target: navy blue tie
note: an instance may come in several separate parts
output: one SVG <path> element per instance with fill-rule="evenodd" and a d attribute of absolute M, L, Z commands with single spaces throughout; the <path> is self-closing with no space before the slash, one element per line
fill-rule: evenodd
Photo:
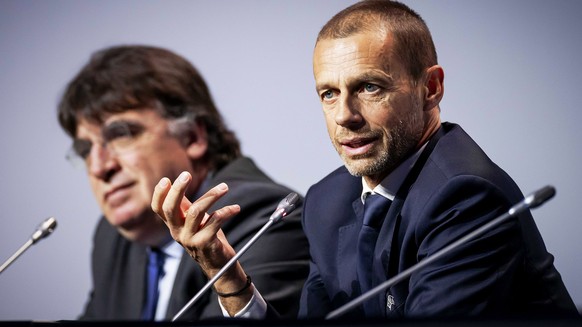
<path fill-rule="evenodd" d="M 365 198 L 363 224 L 358 237 L 358 253 L 357 272 L 362 294 L 372 289 L 372 281 L 374 252 L 380 228 L 392 201 L 378 194 L 370 194 Z M 381 315 L 381 311 L 372 298 L 362 305 L 364 305 L 364 310 L 367 316 L 374 316 Z"/>
<path fill-rule="evenodd" d="M 163 269 L 165 254 L 158 249 L 148 249 L 147 285 L 146 301 L 142 313 L 142 320 L 152 321 L 154 320 L 159 294 L 159 281 L 164 273 Z"/>

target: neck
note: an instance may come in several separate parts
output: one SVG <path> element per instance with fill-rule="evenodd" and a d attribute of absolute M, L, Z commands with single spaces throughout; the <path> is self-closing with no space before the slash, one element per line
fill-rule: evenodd
<path fill-rule="evenodd" d="M 424 131 L 417 145 L 415 150 L 417 150 L 431 138 L 437 131 L 441 127 L 441 122 L 439 113 L 440 111 L 439 107 L 436 107 L 426 113 Z"/>

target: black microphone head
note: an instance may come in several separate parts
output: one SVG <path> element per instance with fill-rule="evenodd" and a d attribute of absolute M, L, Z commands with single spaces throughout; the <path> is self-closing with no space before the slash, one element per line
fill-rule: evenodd
<path fill-rule="evenodd" d="M 535 208 L 539 206 L 550 199 L 555 196 L 556 192 L 555 188 L 552 186 L 548 185 L 536 191 L 529 195 L 526 199 L 526 204 L 528 204 L 530 208 Z"/>
<path fill-rule="evenodd" d="M 279 203 L 274 213 L 271 215 L 270 220 L 277 222 L 290 213 L 294 210 L 299 199 L 299 195 L 293 191 L 283 199 Z"/>

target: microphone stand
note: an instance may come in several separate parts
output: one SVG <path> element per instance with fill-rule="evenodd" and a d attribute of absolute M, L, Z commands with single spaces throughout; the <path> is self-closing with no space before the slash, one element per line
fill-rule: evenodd
<path fill-rule="evenodd" d="M 11 264 L 32 245 L 39 241 L 41 239 L 49 235 L 56 227 L 57 223 L 55 217 L 51 217 L 42 222 L 38 229 L 34 232 L 28 241 L 23 245 L 9 258 L 0 266 L 0 274 Z"/>
<path fill-rule="evenodd" d="M 281 201 L 275 211 L 264 226 L 242 247 L 240 251 L 227 262 L 212 279 L 209 280 L 187 304 L 172 318 L 172 322 L 180 318 L 194 303 L 198 301 L 203 294 L 239 259 L 259 238 L 270 226 L 279 221 L 288 214 L 295 209 L 295 205 L 299 198 L 299 196 L 295 193 L 291 193 Z"/>
<path fill-rule="evenodd" d="M 421 269 L 439 259 L 461 245 L 479 236 L 489 230 L 503 223 L 509 219 L 529 208 L 534 208 L 539 206 L 543 203 L 551 198 L 555 195 L 555 188 L 551 186 L 547 186 L 528 195 L 525 199 L 521 201 L 509 209 L 509 211 L 478 228 L 465 236 L 450 244 L 421 261 L 384 282 L 330 313 L 325 318 L 326 320 L 336 318 L 353 309 L 367 300 L 388 288 L 404 280 L 409 277 L 415 272 Z"/>

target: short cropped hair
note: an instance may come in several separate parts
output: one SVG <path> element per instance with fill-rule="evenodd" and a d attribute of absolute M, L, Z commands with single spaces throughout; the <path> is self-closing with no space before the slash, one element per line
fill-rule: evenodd
<path fill-rule="evenodd" d="M 425 69 L 437 64 L 437 55 L 430 31 L 422 18 L 414 11 L 400 2 L 388 0 L 363 0 L 339 12 L 326 23 L 318 35 L 317 42 L 321 40 L 345 38 L 359 33 L 379 31 L 391 32 L 395 39 L 394 53 L 404 64 L 412 78 L 416 81 L 422 77 Z"/>

